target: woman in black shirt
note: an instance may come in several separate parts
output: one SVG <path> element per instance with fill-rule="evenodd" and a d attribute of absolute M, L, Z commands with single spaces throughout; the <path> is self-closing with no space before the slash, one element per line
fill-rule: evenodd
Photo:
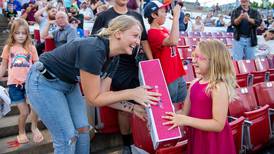
<path fill-rule="evenodd" d="M 51 52 L 40 55 L 40 61 L 33 65 L 28 76 L 26 88 L 27 94 L 34 109 L 37 113 L 52 135 L 55 153 L 70 153 L 85 154 L 89 153 L 89 127 L 86 115 L 86 108 L 80 90 L 78 82 L 80 79 L 85 96 L 89 103 L 95 106 L 103 106 L 126 100 L 133 100 L 142 105 L 155 104 L 154 101 L 158 101 L 160 94 L 146 91 L 151 87 L 145 86 L 113 92 L 113 91 L 104 92 L 106 87 L 110 87 L 111 79 L 114 73 L 105 70 L 111 58 L 121 54 L 132 54 L 132 49 L 140 44 L 140 37 L 142 30 L 140 23 L 134 18 L 126 15 L 122 15 L 112 20 L 107 28 L 103 29 L 98 35 L 90 38 L 82 39 L 76 39 L 68 43 L 57 48 Z M 105 79 L 99 77 L 104 73 Z"/>

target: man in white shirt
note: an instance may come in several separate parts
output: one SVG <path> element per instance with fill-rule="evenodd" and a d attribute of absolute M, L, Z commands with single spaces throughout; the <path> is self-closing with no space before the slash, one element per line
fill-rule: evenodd
<path fill-rule="evenodd" d="M 81 8 L 79 13 L 82 14 L 83 14 L 84 18 L 84 22 L 83 27 L 84 30 L 91 30 L 93 26 L 94 19 L 94 15 L 92 10 L 89 6 L 88 8 L 88 4 L 85 0 L 81 5 Z"/>

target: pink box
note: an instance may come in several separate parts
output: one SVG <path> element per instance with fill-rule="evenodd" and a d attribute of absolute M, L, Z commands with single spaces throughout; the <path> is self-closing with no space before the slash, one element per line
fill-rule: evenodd
<path fill-rule="evenodd" d="M 152 105 L 146 109 L 148 116 L 148 124 L 153 144 L 154 149 L 156 149 L 176 144 L 178 139 L 182 137 L 181 131 L 180 131 L 179 127 L 169 130 L 167 129 L 171 126 L 164 126 L 163 124 L 166 120 L 162 119 L 162 116 L 165 115 L 165 112 L 174 112 L 174 107 L 171 100 L 168 89 L 160 62 L 157 58 L 153 60 L 143 61 L 139 63 L 139 77 L 141 85 L 145 85 L 152 86 L 154 87 L 152 91 L 157 91 L 162 94 L 161 99 L 162 100 L 158 102 L 158 105 Z"/>

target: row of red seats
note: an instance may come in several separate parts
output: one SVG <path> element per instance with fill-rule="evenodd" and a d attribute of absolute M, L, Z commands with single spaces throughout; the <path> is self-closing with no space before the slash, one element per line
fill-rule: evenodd
<path fill-rule="evenodd" d="M 234 134 L 234 139 L 238 150 L 245 151 L 250 151 L 255 152 L 262 148 L 263 146 L 267 144 L 273 133 L 273 129 L 271 123 L 273 124 L 274 120 L 273 116 L 271 117 L 272 112 L 270 115 L 269 113 L 274 111 L 274 96 L 273 98 L 274 91 L 274 81 L 270 82 L 264 82 L 256 84 L 252 87 L 244 87 L 236 89 L 238 95 L 237 99 L 229 104 L 229 115 L 233 117 L 236 121 L 231 123 L 232 125 L 232 131 Z"/>
<path fill-rule="evenodd" d="M 254 60 L 245 60 L 233 61 L 234 67 L 236 74 L 237 82 L 240 87 L 245 87 L 254 84 L 266 81 L 274 81 L 274 68 L 271 68 L 269 62 L 270 61 L 266 58 L 257 58 Z M 191 60 L 187 60 L 187 64 L 183 65 L 186 72 L 186 74 L 184 77 L 187 83 L 189 84 L 192 80 L 196 78 L 196 76 L 194 68 L 192 65 Z"/>
<path fill-rule="evenodd" d="M 233 38 L 233 33 L 221 32 L 181 32 L 181 34 L 180 35 L 184 37 L 197 37 L 195 38 L 203 37 L 210 38 L 214 37 L 215 38 L 226 37 Z"/>

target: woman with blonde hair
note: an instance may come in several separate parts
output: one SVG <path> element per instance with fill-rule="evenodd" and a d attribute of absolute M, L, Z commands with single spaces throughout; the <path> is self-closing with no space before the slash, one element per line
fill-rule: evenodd
<path fill-rule="evenodd" d="M 140 44 L 140 37 L 142 30 L 140 23 L 134 18 L 126 15 L 122 15 L 110 21 L 109 27 L 104 29 L 96 36 L 83 39 L 77 39 L 55 49 L 51 52 L 44 53 L 40 57 L 40 61 L 33 65 L 28 76 L 26 90 L 34 108 L 52 135 L 55 153 L 78 154 L 88 154 L 90 145 L 89 132 L 89 126 L 86 114 L 86 108 L 79 86 L 79 81 L 81 81 L 83 92 L 88 103 L 95 106 L 103 106 L 126 100 L 133 100 L 142 105 L 155 104 L 154 101 L 157 101 L 160 94 L 146 91 L 151 87 L 145 86 L 137 87 L 137 88 L 118 91 L 105 91 L 106 87 L 110 87 L 111 79 L 115 69 L 106 70 L 113 57 L 123 54 L 132 54 L 132 49 Z"/>
<path fill-rule="evenodd" d="M 229 52 L 224 44 L 217 40 L 208 40 L 206 41 L 201 41 L 193 53 L 193 57 L 192 58 L 196 73 L 200 76 L 198 79 L 192 82 L 189 93 L 184 104 L 183 114 L 168 113 L 162 117 L 168 121 L 163 124 L 166 125 L 171 125 L 170 129 L 180 126 L 187 126 L 190 128 L 188 134 L 189 135 L 188 142 L 188 153 L 193 154 L 236 154 L 232 133 L 227 120 L 228 105 L 236 96 L 235 88 L 236 86 L 236 82 L 234 69 Z"/>

